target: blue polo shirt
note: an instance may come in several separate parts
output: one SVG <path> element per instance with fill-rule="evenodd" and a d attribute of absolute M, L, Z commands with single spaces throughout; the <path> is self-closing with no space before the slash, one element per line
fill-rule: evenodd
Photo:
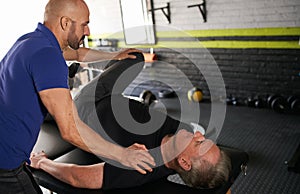
<path fill-rule="evenodd" d="M 24 35 L 18 39 L 2 60 L 0 64 L 0 157 L 0 169 L 12 169 L 18 167 L 21 163 L 25 161 L 29 163 L 29 156 L 37 139 L 40 127 L 46 115 L 47 111 L 40 99 L 38 92 L 46 89 L 55 88 L 68 88 L 68 68 L 62 54 L 61 49 L 57 40 L 53 33 L 43 24 L 39 23 L 35 31 Z"/>

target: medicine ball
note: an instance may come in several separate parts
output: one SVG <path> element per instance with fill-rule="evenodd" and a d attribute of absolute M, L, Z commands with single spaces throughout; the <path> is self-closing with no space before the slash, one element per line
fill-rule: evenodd
<path fill-rule="evenodd" d="M 195 87 L 189 90 L 187 95 L 188 97 L 188 99 L 189 101 L 198 102 L 202 101 L 203 97 L 203 94 L 201 89 Z"/>

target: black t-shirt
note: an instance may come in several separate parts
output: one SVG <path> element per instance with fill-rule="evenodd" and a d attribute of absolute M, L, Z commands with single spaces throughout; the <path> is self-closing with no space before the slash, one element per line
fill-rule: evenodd
<path fill-rule="evenodd" d="M 126 188 L 136 186 L 165 177 L 175 173 L 173 170 L 166 168 L 163 163 L 160 146 L 162 140 L 165 135 L 176 133 L 177 130 L 182 128 L 189 129 L 189 126 L 174 119 L 157 110 L 151 110 L 154 111 L 155 118 L 149 115 L 149 107 L 137 101 L 126 98 L 120 95 L 113 96 L 109 95 L 104 97 L 95 104 L 97 117 L 98 121 L 95 120 L 95 115 L 90 114 L 83 117 L 87 119 L 86 123 L 99 133 L 107 140 L 125 147 L 127 147 L 135 143 L 144 144 L 147 148 L 155 160 L 157 166 L 153 168 L 153 172 L 148 172 L 144 175 L 133 169 L 131 169 L 113 161 L 108 161 L 104 159 L 106 162 L 104 166 L 103 189 Z M 156 129 L 151 128 L 153 125 L 148 126 L 149 130 L 154 130 L 152 133 L 139 133 L 139 130 L 147 130 L 147 127 L 143 127 L 136 129 L 134 124 L 129 123 L 132 122 L 136 122 L 140 124 L 145 124 L 150 121 L 151 118 L 154 123 L 156 118 L 165 118 L 161 126 Z M 124 120 L 125 114 L 135 121 Z M 120 118 L 126 122 L 125 128 L 120 122 Z M 129 131 L 124 128 L 134 129 L 136 131 Z M 128 110 L 124 109 L 124 105 L 129 108 Z M 116 108 L 117 113 L 112 111 Z M 111 103 L 113 99 L 113 108 Z"/>
<path fill-rule="evenodd" d="M 150 171 L 145 175 L 142 174 L 133 169 L 129 169 L 123 166 L 117 165 L 117 166 L 107 163 L 105 164 L 104 169 L 103 189 L 122 188 L 137 186 L 169 175 L 174 173 L 174 171 L 165 167 L 162 158 L 160 146 L 163 137 L 169 134 L 174 134 L 178 129 L 183 127 L 179 121 L 175 120 L 161 112 L 153 110 L 155 116 L 151 117 L 149 113 L 149 107 L 139 102 L 125 98 L 121 96 L 114 96 L 113 98 L 109 96 L 102 99 L 96 106 L 98 117 L 102 126 L 105 130 L 107 136 L 116 143 L 122 146 L 127 147 L 135 143 L 139 143 L 143 144 L 148 148 L 150 153 L 153 157 L 157 165 L 150 174 Z M 150 122 L 156 122 L 155 118 L 165 118 L 165 119 L 161 126 L 156 129 L 152 129 L 153 124 L 150 124 L 149 129 L 147 129 L 147 126 L 136 129 L 133 129 L 136 127 L 128 122 L 134 122 L 126 120 L 128 129 L 133 131 L 128 131 L 118 123 L 118 117 L 122 116 L 121 120 L 123 120 L 122 114 L 132 114 L 130 117 L 140 124 L 144 124 Z M 111 103 L 112 99 L 115 107 L 121 107 L 116 110 L 119 113 L 113 113 Z M 148 134 L 140 132 L 138 130 L 149 130 L 154 132 Z M 125 107 L 129 107 L 129 113 L 125 109 L 123 113 L 122 105 L 126 104 Z M 150 121 L 151 119 L 155 120 Z"/>
<path fill-rule="evenodd" d="M 172 170 L 167 168 L 163 165 L 153 168 L 153 172 L 148 172 L 144 175 L 133 169 L 128 169 L 125 167 L 123 168 L 119 166 L 112 165 L 108 163 L 105 163 L 104 168 L 103 184 L 102 188 L 105 189 L 125 188 L 137 186 L 156 180 L 167 176 L 176 172 Z M 161 154 L 157 152 L 155 156 L 151 152 L 151 154 L 155 159 L 156 163 L 158 163 L 163 164 L 161 156 Z"/>

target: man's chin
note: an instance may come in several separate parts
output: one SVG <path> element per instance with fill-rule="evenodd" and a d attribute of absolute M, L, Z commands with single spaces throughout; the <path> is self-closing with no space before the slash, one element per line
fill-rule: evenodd
<path fill-rule="evenodd" d="M 78 46 L 70 46 L 70 48 L 72 48 L 74 50 L 78 50 L 79 49 L 81 44 L 76 45 Z"/>

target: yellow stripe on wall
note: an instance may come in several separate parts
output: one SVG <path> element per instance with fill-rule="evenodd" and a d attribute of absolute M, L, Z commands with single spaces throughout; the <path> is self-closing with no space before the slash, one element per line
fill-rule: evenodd
<path fill-rule="evenodd" d="M 179 41 L 165 41 L 159 42 L 155 45 L 126 45 L 125 42 L 119 42 L 118 46 L 121 47 L 125 47 L 146 48 L 225 48 L 236 49 L 257 48 L 279 49 L 300 49 L 300 45 L 299 45 L 298 41 L 228 41 L 226 40 L 222 41 L 218 40 L 220 41 L 203 41 L 199 42 Z"/>
<path fill-rule="evenodd" d="M 179 31 L 171 31 L 157 32 L 157 36 L 163 38 L 185 37 L 191 36 L 194 37 L 208 37 L 239 36 L 300 36 L 300 27 L 288 27 L 284 28 L 260 28 L 238 29 L 221 29 L 205 30 L 201 30 Z"/>
<path fill-rule="evenodd" d="M 174 29 L 173 31 L 161 31 L 157 32 L 157 37 L 161 38 L 165 38 L 196 37 L 206 37 L 239 36 L 300 36 L 300 27 L 286 27 L 284 28 L 258 28 L 236 29 L 224 29 L 202 30 L 189 30 L 183 31 Z M 95 35 L 91 35 L 90 38 L 119 38 L 117 39 L 123 38 L 123 33 L 121 32 L 117 32 L 119 33 L 108 33 Z"/>

